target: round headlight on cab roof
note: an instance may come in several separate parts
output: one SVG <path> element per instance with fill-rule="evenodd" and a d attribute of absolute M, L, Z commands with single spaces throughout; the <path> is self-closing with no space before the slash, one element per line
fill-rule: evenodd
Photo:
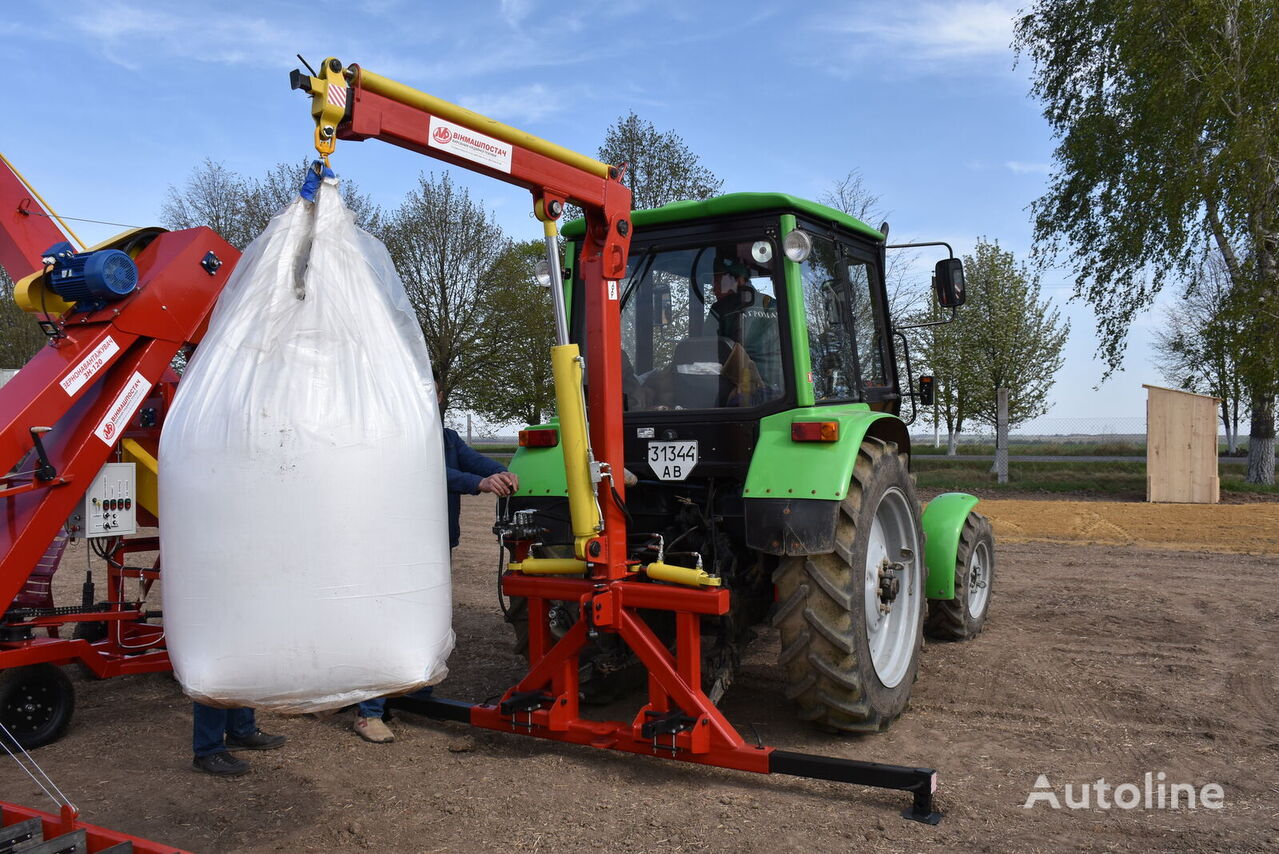
<path fill-rule="evenodd" d="M 813 246 L 812 239 L 806 232 L 799 230 L 793 230 L 786 235 L 783 241 L 783 249 L 787 258 L 797 263 L 803 262 L 811 253 Z"/>

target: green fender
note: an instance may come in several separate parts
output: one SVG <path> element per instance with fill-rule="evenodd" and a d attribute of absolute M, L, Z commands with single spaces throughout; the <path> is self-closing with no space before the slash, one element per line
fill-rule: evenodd
<path fill-rule="evenodd" d="M 952 492 L 943 494 L 929 502 L 922 515 L 922 524 L 926 541 L 925 555 L 928 572 L 926 594 L 929 599 L 954 599 L 955 572 L 960 536 L 968 515 L 977 504 L 979 499 L 969 494 Z"/>
<path fill-rule="evenodd" d="M 744 499 L 810 499 L 841 500 L 846 496 L 861 443 L 876 421 L 886 420 L 876 428 L 900 444 L 908 443 L 904 425 L 892 414 L 871 411 L 865 403 L 801 408 L 780 413 L 761 419 L 757 444 L 753 454 L 743 491 Z M 792 439 L 792 422 L 836 421 L 839 425 L 838 439 L 832 442 L 797 442 Z"/>
<path fill-rule="evenodd" d="M 518 447 L 508 468 L 519 477 L 520 487 L 516 495 L 520 497 L 567 496 L 567 488 L 562 446 L 558 443 L 552 447 L 540 448 Z M 526 427 L 527 430 L 558 429 L 558 419 L 552 419 L 549 424 Z"/>

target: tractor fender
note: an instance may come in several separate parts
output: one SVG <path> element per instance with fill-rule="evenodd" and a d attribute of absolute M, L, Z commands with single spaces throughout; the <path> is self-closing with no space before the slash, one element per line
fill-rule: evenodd
<path fill-rule="evenodd" d="M 828 554 L 835 549 L 835 532 L 839 503 L 846 497 L 861 444 L 868 435 L 897 443 L 903 452 L 909 450 L 908 433 L 900 420 L 888 413 L 871 411 L 866 404 L 806 407 L 761 418 L 758 438 L 743 489 L 747 546 L 758 551 L 778 555 Z M 803 442 L 792 440 L 792 424 L 798 422 L 833 421 L 838 423 L 837 439 L 826 442 Z"/>
<path fill-rule="evenodd" d="M 961 532 L 969 514 L 979 501 L 977 497 L 964 493 L 953 492 L 942 494 L 927 504 L 922 516 L 922 525 L 926 539 L 925 556 L 928 572 L 926 594 L 929 599 L 954 599 L 955 572 Z"/>
<path fill-rule="evenodd" d="M 566 498 L 568 494 L 562 443 L 557 442 L 551 447 L 518 447 L 507 468 L 518 476 L 520 485 L 516 497 L 539 497 L 552 496 Z M 547 424 L 527 427 L 526 430 L 559 430 L 558 419 L 553 419 Z"/>

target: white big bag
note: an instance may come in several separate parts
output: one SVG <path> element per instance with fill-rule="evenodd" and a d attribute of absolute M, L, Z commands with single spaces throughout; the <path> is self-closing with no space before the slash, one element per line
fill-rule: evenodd
<path fill-rule="evenodd" d="M 439 682 L 453 645 L 446 485 L 439 411 L 423 336 L 385 246 L 356 226 L 332 178 L 324 179 L 313 202 L 298 198 L 279 213 L 246 251 L 221 295 L 164 423 L 159 452 L 162 585 L 167 645 L 181 687 L 195 700 L 219 706 L 248 706 L 292 713 L 319 711 Z"/>

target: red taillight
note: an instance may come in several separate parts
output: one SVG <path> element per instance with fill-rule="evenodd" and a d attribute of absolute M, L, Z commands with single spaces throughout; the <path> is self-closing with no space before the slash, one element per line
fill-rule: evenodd
<path fill-rule="evenodd" d="M 839 435 L 839 425 L 837 421 L 823 421 L 821 422 L 793 422 L 792 427 L 792 440 L 803 442 L 837 442 Z"/>
<path fill-rule="evenodd" d="M 558 443 L 558 430 L 552 429 L 539 429 L 535 430 L 522 430 L 519 434 L 519 443 L 520 447 L 535 448 L 555 447 Z"/>

